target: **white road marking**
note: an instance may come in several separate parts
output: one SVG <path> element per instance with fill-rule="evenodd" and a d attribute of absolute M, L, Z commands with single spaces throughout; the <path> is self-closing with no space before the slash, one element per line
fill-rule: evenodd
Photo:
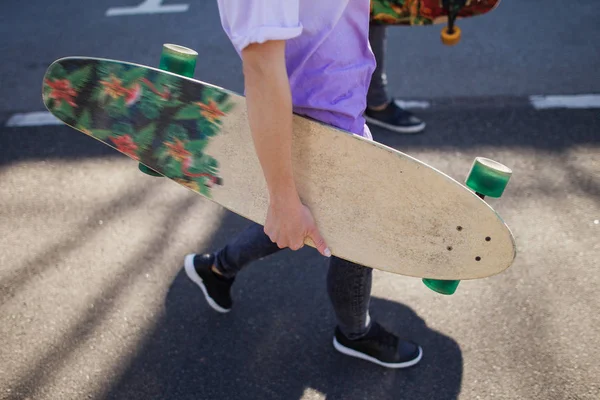
<path fill-rule="evenodd" d="M 14 114 L 7 122 L 5 126 L 10 127 L 40 126 L 49 125 L 60 125 L 65 124 L 53 115 L 49 112 L 31 112 L 29 113 Z"/>
<path fill-rule="evenodd" d="M 600 95 L 594 94 L 583 94 L 579 95 L 558 95 L 536 96 L 530 96 L 530 101 L 533 107 L 537 109 L 564 108 L 581 109 L 600 108 Z"/>
<path fill-rule="evenodd" d="M 107 10 L 106 16 L 121 16 L 130 15 L 151 14 L 168 13 L 187 12 L 189 8 L 189 4 L 162 5 L 162 0 L 147 0 L 135 7 L 114 7 Z"/>
<path fill-rule="evenodd" d="M 406 109 L 426 109 L 430 107 L 430 103 L 426 101 L 417 101 L 405 100 L 407 101 L 399 100 L 395 100 L 395 103 L 400 107 Z"/>
<path fill-rule="evenodd" d="M 600 95 L 587 94 L 589 95 L 564 95 L 530 96 L 529 99 L 532 106 L 536 109 L 566 108 L 573 109 L 581 109 L 600 108 Z M 6 127 L 13 127 L 40 126 L 49 125 L 59 125 L 64 124 L 49 112 L 31 112 L 27 113 L 14 114 L 7 122 Z M 396 100 L 396 103 L 400 106 L 407 109 L 427 109 L 431 107 L 430 102 L 426 101 Z M 157 0 L 151 0 L 156 4 Z M 151 1 L 147 0 L 145 4 Z"/>

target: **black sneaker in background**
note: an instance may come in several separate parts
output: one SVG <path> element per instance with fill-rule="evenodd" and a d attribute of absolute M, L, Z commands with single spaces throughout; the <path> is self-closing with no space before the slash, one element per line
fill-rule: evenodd
<path fill-rule="evenodd" d="M 232 306 L 232 302 L 230 290 L 235 278 L 226 278 L 218 275 L 211 269 L 214 264 L 214 255 L 210 254 L 197 255 L 195 254 L 189 254 L 185 257 L 184 266 L 185 272 L 190 279 L 200 287 L 209 305 L 215 310 L 222 313 L 228 313 Z"/>
<path fill-rule="evenodd" d="M 344 354 L 366 360 L 387 368 L 405 368 L 410 367 L 418 363 L 421 359 L 423 353 L 421 347 L 412 342 L 400 339 L 395 335 L 387 331 L 380 325 L 376 322 L 373 322 L 369 331 L 364 337 L 354 340 L 347 339 L 338 328 L 336 328 L 333 342 L 335 349 Z"/>
<path fill-rule="evenodd" d="M 377 111 L 367 108 L 365 111 L 364 116 L 367 122 L 387 129 L 393 131 L 401 133 L 418 133 L 425 129 L 425 123 L 410 112 L 400 107 L 393 98 L 392 100 L 384 110 Z"/>

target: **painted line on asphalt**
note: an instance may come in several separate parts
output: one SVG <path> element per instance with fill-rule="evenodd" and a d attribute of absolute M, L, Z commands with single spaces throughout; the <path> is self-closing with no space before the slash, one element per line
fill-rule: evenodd
<path fill-rule="evenodd" d="M 580 95 L 558 95 L 536 96 L 530 96 L 530 101 L 533 107 L 537 109 L 566 108 L 573 109 L 581 109 L 600 108 L 600 95 L 590 94 L 582 94 Z"/>
<path fill-rule="evenodd" d="M 49 112 L 31 112 L 29 113 L 21 113 L 12 115 L 6 123 L 6 127 L 29 127 L 34 126 L 57 125 L 61 125 L 65 124 Z"/>
<path fill-rule="evenodd" d="M 108 9 L 105 15 L 109 17 L 116 16 L 138 15 L 147 14 L 175 13 L 182 12 L 187 12 L 189 8 L 189 4 L 162 5 L 162 0 L 147 0 L 135 7 L 113 7 Z"/>
<path fill-rule="evenodd" d="M 397 100 L 396 98 L 395 102 L 399 107 L 407 109 L 427 109 L 431 106 L 430 102 L 426 101 L 422 101 L 402 100 Z"/>
<path fill-rule="evenodd" d="M 538 110 L 551 109 L 591 109 L 600 108 L 600 95 L 587 94 L 589 95 L 568 95 L 562 96 L 556 95 L 534 96 L 529 96 L 529 102 L 531 106 Z M 21 113 L 12 115 L 6 123 L 5 127 L 24 127 L 54 125 L 59 125 L 64 124 L 49 112 L 31 112 L 29 113 Z M 427 101 L 405 100 L 396 100 L 396 103 L 400 106 L 407 109 L 423 109 L 436 108 L 436 105 Z"/>

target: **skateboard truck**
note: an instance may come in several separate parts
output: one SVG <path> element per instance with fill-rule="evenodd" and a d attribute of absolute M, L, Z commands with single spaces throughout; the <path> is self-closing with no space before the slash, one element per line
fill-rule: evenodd
<path fill-rule="evenodd" d="M 187 77 L 193 77 L 196 65 L 198 53 L 193 50 L 180 46 L 172 44 L 164 44 L 161 55 L 159 66 L 160 69 Z M 151 176 L 161 177 L 162 175 L 143 164 L 139 163 L 138 168 L 143 172 Z"/>
<path fill-rule="evenodd" d="M 502 195 L 512 174 L 512 170 L 502 164 L 487 158 L 477 157 L 474 161 L 465 183 L 467 187 L 471 188 L 477 196 L 483 199 L 487 196 L 489 197 L 498 198 Z M 448 295 L 452 295 L 456 290 L 461 280 L 445 280 L 427 279 L 421 279 L 425 285 L 437 293 Z M 490 237 L 484 237 L 486 242 L 492 241 Z M 476 256 L 475 260 L 480 261 L 482 257 Z M 462 231 L 463 227 L 458 227 L 457 230 Z M 452 246 L 447 249 L 451 250 Z"/>
<path fill-rule="evenodd" d="M 461 30 L 455 25 L 455 21 L 460 11 L 466 4 L 466 0 L 442 0 L 443 7 L 448 16 L 448 25 L 442 29 L 441 34 L 441 39 L 443 44 L 451 46 L 451 45 L 455 45 L 460 41 L 461 35 Z"/>

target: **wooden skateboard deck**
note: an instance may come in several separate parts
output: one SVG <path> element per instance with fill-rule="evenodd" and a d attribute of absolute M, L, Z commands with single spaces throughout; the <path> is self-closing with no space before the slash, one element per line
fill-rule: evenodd
<path fill-rule="evenodd" d="M 311 209 L 318 226 L 334 255 L 370 267 L 407 276 L 448 280 L 483 278 L 499 273 L 510 266 L 516 256 L 514 239 L 508 227 L 492 208 L 473 192 L 445 174 L 407 155 L 386 146 L 300 116 L 294 116 L 293 157 L 295 176 L 302 201 Z M 95 58 L 73 57 L 58 60 L 49 67 L 43 82 L 43 99 L 47 109 L 68 125 L 110 146 L 185 187 L 252 221 L 264 224 L 268 203 L 268 192 L 249 129 L 244 97 L 216 86 L 161 70 L 131 63 Z"/>

